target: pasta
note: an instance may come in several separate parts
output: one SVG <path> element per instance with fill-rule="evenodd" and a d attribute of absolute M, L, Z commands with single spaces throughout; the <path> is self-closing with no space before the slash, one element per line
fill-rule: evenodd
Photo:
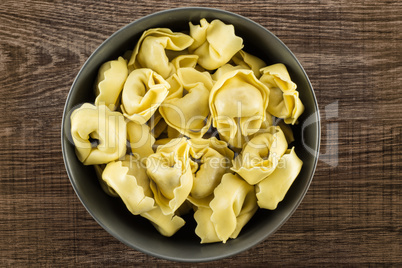
<path fill-rule="evenodd" d="M 176 71 L 180 69 L 180 68 L 184 68 L 188 67 L 191 68 L 195 68 L 197 64 L 198 60 L 199 57 L 196 55 L 180 55 L 176 57 L 171 61 Z"/>
<path fill-rule="evenodd" d="M 127 155 L 124 161 L 110 162 L 106 167 L 102 174 L 102 179 L 110 189 L 117 193 L 121 198 L 127 207 L 129 211 L 135 215 L 140 215 L 148 219 L 155 227 L 159 232 L 165 236 L 171 236 L 181 228 L 185 223 L 183 219 L 178 216 L 173 214 L 167 215 L 163 214 L 161 208 L 155 204 L 152 192 L 149 185 L 149 179 L 147 175 L 145 167 L 131 156 Z"/>
<path fill-rule="evenodd" d="M 75 147 L 78 159 L 85 165 L 105 164 L 118 159 L 124 156 L 126 152 L 126 123 L 123 116 L 119 113 L 110 111 L 105 105 L 95 106 L 85 102 L 81 107 L 73 111 L 71 115 L 71 132 Z M 97 145 L 93 146 L 90 139 L 98 141 Z"/>
<path fill-rule="evenodd" d="M 220 67 L 226 63 L 239 51 L 243 48 L 243 39 L 235 35 L 235 34 L 233 25 L 227 25 L 219 20 L 214 20 L 209 24 L 206 19 L 202 19 L 199 25 L 193 25 L 190 21 L 190 35 L 194 40 L 193 44 L 189 48 L 189 52 L 199 56 L 198 63 L 204 68 L 208 70 L 213 70 Z"/>
<path fill-rule="evenodd" d="M 157 138 L 166 130 L 167 126 L 166 122 L 165 122 L 160 114 L 159 109 L 151 116 L 151 117 L 147 124 L 149 126 L 151 133 L 155 139 Z"/>
<path fill-rule="evenodd" d="M 102 178 L 111 189 L 118 194 L 132 214 L 137 215 L 146 212 L 155 208 L 154 201 L 149 184 L 149 180 L 145 168 L 136 161 L 131 160 L 129 155 L 122 161 L 114 161 L 107 164 L 102 174 Z"/>
<path fill-rule="evenodd" d="M 119 195 L 109 186 L 107 184 L 102 178 L 102 174 L 106 166 L 107 165 L 103 164 L 101 165 L 94 165 L 95 172 L 102 189 L 102 190 L 110 196 L 115 197 L 119 197 Z"/>
<path fill-rule="evenodd" d="M 251 139 L 245 146 L 240 156 L 235 161 L 232 169 L 251 185 L 254 185 L 262 180 L 269 175 L 276 169 L 279 160 L 286 151 L 288 146 L 286 139 L 280 127 L 270 127 L 268 132 L 260 134 Z"/>
<path fill-rule="evenodd" d="M 191 139 L 188 141 L 190 146 L 190 155 L 194 165 L 193 178 L 193 186 L 187 200 L 197 206 L 208 206 L 213 197 L 213 190 L 220 184 L 222 176 L 229 171 L 234 155 L 233 151 L 230 150 L 225 142 L 213 137 L 209 139 Z"/>
<path fill-rule="evenodd" d="M 255 76 L 258 78 L 261 76 L 260 69 L 266 66 L 265 62 L 258 58 L 242 50 L 239 51 L 239 52 L 235 54 L 232 60 L 235 66 L 240 66 L 241 68 L 248 69 L 252 70 Z"/>
<path fill-rule="evenodd" d="M 160 234 L 168 237 L 172 236 L 185 225 L 185 214 L 193 213 L 196 224 L 195 233 L 202 243 L 224 243 L 239 236 L 243 228 L 259 208 L 274 210 L 285 197 L 301 170 L 303 163 L 296 154 L 295 147 L 288 147 L 295 139 L 291 125 L 297 124 L 304 109 L 296 85 L 291 79 L 285 65 L 280 63 L 267 66 L 263 60 L 245 51 L 242 38 L 236 35 L 234 27 L 219 20 L 200 19 L 199 25 L 189 24 L 188 33 L 174 32 L 166 27 L 146 30 L 136 43 L 133 50 L 126 51 L 122 57 L 104 63 L 99 69 L 95 85 L 95 104 L 85 103 L 71 114 L 71 134 L 75 145 L 77 158 L 85 165 L 93 165 L 101 187 L 106 194 L 121 199 L 131 213 L 148 219 Z"/>
<path fill-rule="evenodd" d="M 210 91 L 213 85 L 213 82 L 210 74 L 206 72 L 200 72 L 192 68 L 181 68 L 177 71 L 177 75 L 168 80 L 171 84 L 172 92 L 166 99 L 166 100 L 159 109 L 162 116 L 168 125 L 184 135 L 191 137 L 198 138 L 205 134 L 210 126 L 210 115 L 208 103 Z M 187 94 L 183 94 L 184 90 L 188 92 Z"/>
<path fill-rule="evenodd" d="M 140 161 L 145 162 L 147 157 L 154 153 L 153 148 L 152 148 L 155 142 L 155 139 L 150 132 L 149 126 L 145 124 L 139 124 L 132 121 L 127 123 L 127 134 L 130 144 L 131 153 Z"/>
<path fill-rule="evenodd" d="M 127 66 L 132 70 L 140 68 L 150 68 L 166 79 L 174 73 L 174 65 L 169 60 L 166 54 L 166 50 L 181 51 L 189 47 L 194 41 L 191 37 L 183 33 L 173 32 L 169 29 L 165 28 L 154 28 L 156 29 L 151 29 L 144 32 L 134 49 L 133 53 Z"/>
<path fill-rule="evenodd" d="M 212 76 L 215 81 L 218 81 L 220 77 L 221 77 L 226 73 L 231 71 L 243 69 L 246 70 L 252 70 L 256 78 L 260 78 L 261 74 L 259 70 L 265 66 L 265 62 L 258 58 L 242 50 L 241 50 L 237 53 L 236 53 L 230 61 L 217 69 Z"/>
<path fill-rule="evenodd" d="M 193 179 L 190 166 L 188 154 L 189 147 L 185 138 L 175 139 L 168 143 L 159 147 L 158 148 L 156 153 L 149 156 L 146 162 L 147 172 L 151 179 L 150 187 L 151 187 L 156 202 L 160 207 L 163 214 L 168 215 L 174 213 L 186 200 L 191 190 L 193 183 Z"/>
<path fill-rule="evenodd" d="M 176 233 L 182 226 L 184 226 L 185 222 L 180 216 L 173 214 L 165 215 L 162 211 L 160 207 L 156 207 L 155 209 L 142 213 L 141 216 L 142 216 L 150 221 L 159 232 L 163 235 L 169 237 Z"/>
<path fill-rule="evenodd" d="M 215 82 L 217 81 L 225 74 L 232 71 L 244 69 L 242 66 L 238 65 L 232 65 L 228 63 L 227 63 L 216 70 L 212 76 Z"/>
<path fill-rule="evenodd" d="M 298 118 L 304 111 L 304 107 L 299 97 L 299 93 L 296 89 L 296 84 L 291 81 L 290 77 L 285 65 L 281 64 L 275 64 L 261 69 L 261 71 L 263 74 L 260 80 L 262 82 L 270 88 L 270 102 L 268 108 L 268 112 L 277 117 L 284 119 L 284 122 L 288 124 L 295 124 Z"/>
<path fill-rule="evenodd" d="M 256 196 L 253 187 L 236 175 L 227 172 L 222 178 L 222 182 L 218 185 L 214 191 L 214 197 L 210 204 L 210 208 L 198 208 L 194 216 L 197 222 L 196 234 L 201 238 L 201 243 L 208 243 L 222 241 L 224 244 L 230 238 L 236 238 L 242 228 L 251 218 L 258 208 Z"/>
<path fill-rule="evenodd" d="M 287 150 L 283 157 L 279 160 L 278 167 L 267 177 L 261 181 L 256 185 L 256 195 L 258 202 L 259 207 L 268 209 L 272 210 L 276 209 L 279 202 L 282 201 L 285 195 L 289 189 L 291 185 L 296 178 L 300 171 L 302 166 L 302 162 L 297 156 L 295 152 L 294 147 L 290 150 Z"/>
<path fill-rule="evenodd" d="M 125 117 L 131 120 L 142 124 L 148 121 L 168 94 L 168 90 L 170 86 L 160 75 L 150 69 L 141 68 L 133 71 L 129 74 L 123 89 L 121 98 L 122 102 L 121 109 Z"/>
<path fill-rule="evenodd" d="M 268 106 L 269 96 L 269 89 L 257 79 L 251 70 L 242 70 L 231 71 L 224 75 L 216 82 L 211 91 L 209 98 L 209 104 L 214 127 L 216 127 L 220 137 L 234 147 L 239 148 L 243 147 L 243 137 L 251 135 L 259 130 L 263 121 L 266 119 L 266 110 Z"/>
<path fill-rule="evenodd" d="M 95 105 L 104 104 L 111 110 L 115 110 L 118 104 L 119 96 L 122 90 L 128 75 L 128 70 L 126 61 L 123 57 L 119 57 L 117 60 L 109 61 L 105 63 L 101 66 L 99 70 L 95 88 L 95 93 L 97 96 L 95 100 Z"/>

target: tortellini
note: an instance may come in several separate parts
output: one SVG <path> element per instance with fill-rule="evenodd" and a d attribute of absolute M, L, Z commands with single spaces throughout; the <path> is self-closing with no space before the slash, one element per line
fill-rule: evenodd
<path fill-rule="evenodd" d="M 262 82 L 270 88 L 270 102 L 268 107 L 268 111 L 273 115 L 279 118 L 284 119 L 284 122 L 288 124 L 295 124 L 298 118 L 304 111 L 304 106 L 301 101 L 299 97 L 299 93 L 296 89 L 296 84 L 291 81 L 290 77 L 285 65 L 281 64 L 275 64 L 261 69 L 262 74 L 260 81 Z"/>
<path fill-rule="evenodd" d="M 304 109 L 296 85 L 291 79 L 285 65 L 279 63 L 267 66 L 263 60 L 243 50 L 243 39 L 236 35 L 234 27 L 219 20 L 202 19 L 198 26 L 190 22 L 188 32 L 174 32 L 166 27 L 146 30 L 133 47 L 133 51 L 126 51 L 123 56 L 107 62 L 100 67 L 95 84 L 95 105 L 86 103 L 71 113 L 71 133 L 78 159 L 85 165 L 94 165 L 96 175 L 104 192 L 113 197 L 120 198 L 131 213 L 148 219 L 160 234 L 171 237 L 185 225 L 185 214 L 192 213 L 197 225 L 195 233 L 203 243 L 226 242 L 239 236 L 243 228 L 259 208 L 272 210 L 276 209 L 301 171 L 303 162 L 297 157 L 292 142 L 298 137 L 293 135 L 291 125 L 297 124 Z"/>
<path fill-rule="evenodd" d="M 160 114 L 159 109 L 153 114 L 153 115 L 147 123 L 150 129 L 152 134 L 155 139 L 157 138 L 166 130 L 167 126 L 166 122 L 165 122 Z"/>
<path fill-rule="evenodd" d="M 173 63 L 170 62 L 166 54 L 165 50 L 182 51 L 190 46 L 194 40 L 189 36 L 185 34 L 177 32 L 173 32 L 169 29 L 165 28 L 154 28 L 156 29 L 151 29 L 144 32 L 134 49 L 133 53 L 128 64 L 129 69 L 150 68 L 166 79 L 174 73 L 175 69 Z"/>
<path fill-rule="evenodd" d="M 196 234 L 201 238 L 201 243 L 208 243 L 222 241 L 224 244 L 230 238 L 236 238 L 242 228 L 251 218 L 258 208 L 254 187 L 250 185 L 238 176 L 227 172 L 222 178 L 222 182 L 218 185 L 214 191 L 214 197 L 210 203 L 210 208 L 199 207 L 195 213 L 194 216 L 197 222 Z"/>
<path fill-rule="evenodd" d="M 262 180 L 273 172 L 276 168 L 280 159 L 286 151 L 288 147 L 286 139 L 280 127 L 270 127 L 270 129 L 265 133 L 260 134 L 251 139 L 245 146 L 239 156 L 234 163 L 232 170 L 239 174 L 245 180 L 250 184 L 254 185 Z"/>
<path fill-rule="evenodd" d="M 102 164 L 100 165 L 94 165 L 95 172 L 102 189 L 104 192 L 113 197 L 119 197 L 119 195 L 109 186 L 107 184 L 103 179 L 102 176 L 104 170 L 106 166 L 106 164 Z"/>
<path fill-rule="evenodd" d="M 272 210 L 276 209 L 279 202 L 283 200 L 284 197 L 289 189 L 291 185 L 298 175 L 302 167 L 302 162 L 295 153 L 294 146 L 291 150 L 287 150 L 283 157 L 279 161 L 277 168 L 267 177 L 261 181 L 256 185 L 256 195 L 258 202 L 259 207 Z"/>
<path fill-rule="evenodd" d="M 149 184 L 149 179 L 147 175 L 146 170 L 141 164 L 136 161 L 130 161 L 131 156 L 128 155 L 125 160 L 111 162 L 107 164 L 102 174 L 102 178 L 110 188 L 112 188 L 121 198 L 130 212 L 136 215 L 143 213 L 155 208 L 155 204 Z"/>
<path fill-rule="evenodd" d="M 180 68 L 184 68 L 188 67 L 191 68 L 195 68 L 197 64 L 197 62 L 199 58 L 197 55 L 179 55 L 172 60 L 172 63 L 176 71 L 180 69 Z"/>
<path fill-rule="evenodd" d="M 228 148 L 225 142 L 213 137 L 209 139 L 192 139 L 188 140 L 190 147 L 190 154 L 192 161 L 194 171 L 193 172 L 193 186 L 187 200 L 197 206 L 204 206 L 208 207 L 210 202 L 213 197 L 213 190 L 220 184 L 222 176 L 227 173 L 232 165 L 232 161 L 234 157 L 234 152 Z"/>
<path fill-rule="evenodd" d="M 133 121 L 135 121 L 141 124 L 147 122 L 156 111 L 168 94 L 170 86 L 169 83 L 158 74 L 150 69 L 143 68 L 135 70 L 130 73 L 126 81 L 123 89 L 121 98 L 122 102 L 121 109 L 125 117 Z"/>
<path fill-rule="evenodd" d="M 210 114 L 208 104 L 210 91 L 213 85 L 213 81 L 210 74 L 206 72 L 200 72 L 192 68 L 180 68 L 175 76 L 168 80 L 171 85 L 171 94 L 167 97 L 165 102 L 161 106 L 159 110 L 168 125 L 175 129 L 186 136 L 198 138 L 203 136 L 208 130 L 210 126 Z M 183 94 L 184 91 L 188 92 L 187 94 Z"/>
<path fill-rule="evenodd" d="M 156 203 L 160 206 L 162 213 L 166 215 L 174 213 L 186 200 L 191 190 L 193 183 L 193 178 L 189 161 L 190 160 L 188 155 L 189 147 L 185 138 L 175 139 L 168 143 L 159 147 L 158 148 L 156 153 L 149 156 L 146 162 L 147 172 L 152 180 L 150 186 L 153 192 Z"/>
<path fill-rule="evenodd" d="M 213 81 L 217 81 L 225 74 L 232 71 L 244 69 L 242 66 L 238 65 L 224 64 L 226 65 L 224 65 L 216 70 L 212 76 L 212 78 L 215 80 Z"/>
<path fill-rule="evenodd" d="M 257 57 L 246 52 L 242 50 L 240 50 L 232 59 L 233 62 L 235 66 L 238 66 L 245 69 L 249 69 L 253 71 L 254 75 L 258 78 L 261 76 L 260 69 L 266 66 L 265 62 L 260 59 Z"/>
<path fill-rule="evenodd" d="M 97 96 L 95 100 L 95 105 L 103 104 L 107 105 L 110 110 L 115 110 L 118 104 L 119 96 L 123 88 L 125 82 L 127 78 L 128 74 L 127 61 L 122 57 L 120 57 L 116 60 L 108 61 L 101 66 L 99 70 L 98 75 L 97 81 L 95 85 L 95 93 Z"/>
<path fill-rule="evenodd" d="M 230 71 L 224 75 L 214 84 L 209 97 L 209 102 L 211 113 L 213 120 L 213 126 L 217 128 L 221 138 L 229 143 L 232 147 L 241 148 L 243 145 L 243 137 L 251 135 L 257 132 L 260 128 L 262 123 L 265 119 L 269 100 L 269 89 L 257 79 L 251 70 L 242 70 Z"/>
<path fill-rule="evenodd" d="M 264 61 L 242 50 L 239 51 L 239 52 L 234 55 L 230 62 L 220 67 L 216 70 L 212 76 L 215 81 L 216 81 L 226 73 L 235 70 L 243 69 L 248 70 L 252 70 L 257 79 L 261 77 L 260 69 L 266 66 Z"/>
<path fill-rule="evenodd" d="M 121 113 L 109 111 L 111 110 L 104 105 L 96 106 L 85 102 L 81 107 L 73 111 L 71 115 L 71 132 L 75 147 L 78 159 L 85 165 L 105 164 L 118 159 L 124 156 L 126 152 L 126 123 Z M 92 144 L 91 140 L 93 140 L 96 144 Z"/>
<path fill-rule="evenodd" d="M 146 172 L 145 166 L 143 165 L 130 155 L 127 155 L 123 161 L 111 162 L 108 164 L 102 174 L 102 178 L 109 188 L 119 195 L 130 212 L 136 215 L 140 215 L 151 221 L 151 222 L 159 232 L 165 236 L 171 236 L 181 228 L 186 222 L 180 217 L 172 213 L 167 215 L 163 214 L 161 209 L 155 202 L 152 192 L 150 188 L 149 179 Z"/>
<path fill-rule="evenodd" d="M 204 68 L 208 70 L 213 70 L 220 67 L 226 63 L 238 52 L 243 48 L 243 39 L 235 34 L 233 25 L 227 25 L 219 20 L 213 20 L 210 24 L 206 19 L 202 19 L 199 25 L 193 25 L 190 21 L 190 35 L 194 40 L 193 44 L 189 48 L 189 52 L 199 56 L 199 64 Z"/>
<path fill-rule="evenodd" d="M 156 207 L 155 209 L 142 213 L 141 216 L 142 216 L 150 221 L 159 232 L 163 235 L 169 237 L 175 234 L 180 228 L 184 226 L 185 222 L 180 216 L 174 214 L 166 215 L 163 213 L 160 207 Z"/>

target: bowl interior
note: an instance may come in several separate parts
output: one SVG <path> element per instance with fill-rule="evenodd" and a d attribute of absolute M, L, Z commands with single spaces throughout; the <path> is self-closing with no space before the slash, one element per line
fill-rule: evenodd
<path fill-rule="evenodd" d="M 308 189 L 314 173 L 317 160 L 320 138 L 320 123 L 317 102 L 312 88 L 307 76 L 297 59 L 281 41 L 271 33 L 261 26 L 244 17 L 225 11 L 206 8 L 181 8 L 156 13 L 135 21 L 118 31 L 109 38 L 91 55 L 78 74 L 72 86 L 65 105 L 62 127 L 62 141 L 63 155 L 67 172 L 73 187 L 80 200 L 95 220 L 109 233 L 124 243 L 138 250 L 157 257 L 178 261 L 190 261 L 194 262 L 214 260 L 230 256 L 250 248 L 265 239 L 279 228 L 291 215 L 300 203 Z M 133 48 L 143 31 L 150 28 L 163 27 L 170 28 L 174 31 L 188 30 L 188 21 L 198 24 L 201 18 L 205 18 L 209 21 L 217 18 L 228 24 L 233 24 L 237 35 L 243 38 L 246 51 L 263 59 L 267 64 L 284 63 L 287 67 L 293 81 L 297 84 L 301 99 L 305 107 L 305 111 L 299 119 L 300 123 L 293 128 L 296 141 L 296 153 L 304 162 L 301 172 L 291 187 L 285 198 L 274 211 L 259 210 L 241 232 L 237 239 L 229 240 L 226 244 L 218 243 L 200 245 L 200 239 L 194 234 L 195 222 L 191 216 L 185 218 L 187 224 L 172 237 L 166 238 L 159 234 L 147 220 L 139 216 L 135 216 L 130 213 L 120 199 L 110 197 L 104 193 L 98 182 L 93 167 L 81 165 L 76 156 L 70 133 L 70 115 L 74 108 L 85 102 L 94 102 L 93 84 L 100 66 L 105 62 L 118 57 L 128 50 Z"/>

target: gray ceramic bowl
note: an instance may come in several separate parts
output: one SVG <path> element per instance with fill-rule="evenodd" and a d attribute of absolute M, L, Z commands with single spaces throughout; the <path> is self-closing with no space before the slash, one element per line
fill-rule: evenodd
<path fill-rule="evenodd" d="M 108 232 L 122 242 L 135 249 L 154 256 L 170 260 L 192 262 L 209 261 L 224 258 L 236 254 L 256 245 L 280 228 L 297 208 L 307 191 L 313 176 L 317 162 L 320 139 L 320 121 L 317 102 L 312 87 L 306 74 L 302 67 L 290 50 L 276 37 L 262 26 L 242 16 L 221 10 L 206 8 L 181 8 L 158 12 L 135 21 L 118 31 L 105 41 L 87 60 L 78 74 L 70 90 L 65 106 L 62 125 L 62 147 L 65 166 L 72 185 L 81 202 L 96 221 Z M 92 167 L 82 165 L 75 156 L 74 146 L 70 141 L 70 124 L 69 119 L 71 112 L 76 106 L 85 102 L 94 102 L 93 85 L 98 70 L 102 63 L 115 58 L 132 48 L 144 30 L 157 27 L 168 27 L 175 31 L 180 31 L 188 29 L 188 21 L 198 24 L 201 17 L 210 20 L 217 18 L 228 24 L 233 24 L 237 34 L 243 38 L 245 43 L 245 50 L 263 59 L 267 64 L 284 63 L 287 67 L 293 81 L 297 84 L 301 99 L 305 106 L 305 111 L 300 120 L 300 124 L 294 128 L 297 154 L 304 162 L 301 172 L 284 199 L 275 211 L 259 210 L 241 232 L 237 239 L 230 240 L 226 243 L 200 244 L 200 240 L 194 233 L 195 224 L 191 217 L 187 218 L 187 224 L 172 237 L 168 238 L 161 236 L 148 221 L 138 216 L 133 216 L 119 199 L 110 197 L 102 191 Z"/>

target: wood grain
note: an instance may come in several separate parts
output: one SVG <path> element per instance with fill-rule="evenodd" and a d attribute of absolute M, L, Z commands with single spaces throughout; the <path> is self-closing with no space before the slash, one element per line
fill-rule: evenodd
<path fill-rule="evenodd" d="M 401 266 L 402 160 L 402 121 L 401 117 L 402 89 L 402 3 L 398 1 L 270 1 L 135 1 L 26 1 L 2 0 L 0 7 L 0 212 L 0 266 L 6 267 L 133 266 L 161 266 L 173 267 L 179 264 L 154 258 L 129 248 L 112 237 L 95 222 L 80 203 L 70 184 L 65 170 L 61 153 L 60 134 L 62 111 L 71 84 L 79 69 L 92 52 L 111 34 L 128 23 L 150 13 L 180 6 L 203 6 L 220 8 L 246 16 L 264 26 L 278 36 L 297 56 L 309 76 L 317 96 L 323 121 L 321 156 L 313 182 L 302 204 L 286 224 L 272 236 L 257 246 L 234 257 L 196 266 L 244 267 L 271 266 L 351 266 L 364 265 Z"/>

